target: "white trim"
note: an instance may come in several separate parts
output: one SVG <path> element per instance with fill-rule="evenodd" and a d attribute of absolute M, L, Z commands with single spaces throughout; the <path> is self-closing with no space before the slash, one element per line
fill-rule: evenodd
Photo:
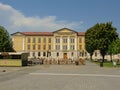
<path fill-rule="evenodd" d="M 77 50 L 77 37 L 75 37 L 75 50 Z"/>
<path fill-rule="evenodd" d="M 66 50 L 70 50 L 70 36 L 68 36 L 68 49 Z"/>
<path fill-rule="evenodd" d="M 100 74 L 73 74 L 59 73 L 29 73 L 29 75 L 40 75 L 53 76 L 77 76 L 90 77 L 109 77 L 120 78 L 120 75 L 114 75 Z"/>
<path fill-rule="evenodd" d="M 60 38 L 60 50 L 63 50 L 63 46 L 62 43 L 63 39 L 62 41 L 62 35 Z"/>

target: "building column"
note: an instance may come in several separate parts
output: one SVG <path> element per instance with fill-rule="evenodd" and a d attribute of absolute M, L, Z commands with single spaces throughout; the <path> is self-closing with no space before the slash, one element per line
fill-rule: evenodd
<path fill-rule="evenodd" d="M 60 38 L 60 50 L 63 50 L 63 46 L 62 43 L 63 39 L 62 41 L 62 35 Z"/>
<path fill-rule="evenodd" d="M 77 37 L 75 37 L 75 50 L 77 50 Z"/>
<path fill-rule="evenodd" d="M 54 39 L 53 43 L 53 47 L 52 58 L 55 58 L 55 54 L 56 48 L 56 37 L 54 35 L 54 37 L 53 41 Z"/>
<path fill-rule="evenodd" d="M 29 54 L 30 59 L 32 56 L 30 51 Z"/>
<path fill-rule="evenodd" d="M 39 53 L 41 54 L 41 57 L 43 57 L 43 52 Z"/>
<path fill-rule="evenodd" d="M 60 52 L 60 58 L 63 58 L 63 52 Z"/>
<path fill-rule="evenodd" d="M 76 51 L 75 56 L 77 60 L 78 58 L 78 52 L 77 43 L 78 45 L 77 41 L 77 37 L 75 37 L 75 53 Z"/>
<path fill-rule="evenodd" d="M 35 57 L 38 58 L 38 52 L 35 52 Z"/>
<path fill-rule="evenodd" d="M 70 36 L 68 36 L 68 50 L 70 50 Z"/>
<path fill-rule="evenodd" d="M 58 52 L 54 52 L 54 58 L 58 57 L 57 56 L 56 53 Z"/>
<path fill-rule="evenodd" d="M 68 54 L 68 58 L 71 58 L 71 52 L 66 53 Z"/>

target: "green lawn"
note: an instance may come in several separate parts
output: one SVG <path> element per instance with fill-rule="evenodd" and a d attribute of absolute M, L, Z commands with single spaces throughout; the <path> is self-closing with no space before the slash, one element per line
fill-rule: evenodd
<path fill-rule="evenodd" d="M 103 65 L 103 67 L 114 67 L 112 62 L 108 61 L 109 62 L 104 62 Z M 96 61 L 92 61 L 98 65 L 100 65 L 100 62 Z M 116 66 L 116 67 L 120 67 L 120 62 L 118 62 Z"/>

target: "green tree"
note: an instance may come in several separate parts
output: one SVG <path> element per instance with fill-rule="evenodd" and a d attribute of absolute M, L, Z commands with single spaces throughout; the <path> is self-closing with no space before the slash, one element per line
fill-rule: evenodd
<path fill-rule="evenodd" d="M 120 38 L 118 38 L 112 42 L 109 46 L 108 49 L 108 53 L 110 54 L 111 60 L 112 62 L 112 55 L 120 53 Z"/>
<path fill-rule="evenodd" d="M 99 51 L 100 49 L 100 52 L 103 58 L 103 62 L 104 62 L 104 58 L 108 51 L 108 47 L 112 42 L 118 38 L 118 33 L 116 32 L 116 28 L 112 26 L 112 23 L 110 22 L 106 22 L 108 23 L 101 23 L 94 27 L 97 27 L 97 31 L 96 29 L 97 35 L 96 33 L 97 47 Z"/>
<path fill-rule="evenodd" d="M 113 42 L 109 45 L 108 50 L 108 54 L 110 55 L 111 63 L 112 61 L 112 53 L 113 55 L 112 51 L 113 53 L 113 48 L 115 43 Z"/>
<path fill-rule="evenodd" d="M 112 23 L 110 22 L 106 22 L 108 23 L 100 23 L 100 24 L 98 23 L 96 24 L 92 27 L 86 31 L 85 39 L 86 49 L 88 52 L 89 54 L 90 52 L 92 56 L 94 50 L 100 50 L 100 52 L 102 56 L 103 60 L 102 58 L 102 63 L 103 65 L 105 55 L 106 55 L 108 51 L 108 47 L 112 42 L 118 38 L 118 33 L 116 32 L 116 28 L 112 26 Z"/>
<path fill-rule="evenodd" d="M 12 41 L 9 34 L 5 28 L 1 26 L 0 27 L 0 52 L 10 52 L 14 51 L 12 47 Z"/>
<path fill-rule="evenodd" d="M 120 53 L 120 38 L 117 39 L 113 42 L 115 43 L 114 47 L 113 54 L 117 54 Z"/>
<path fill-rule="evenodd" d="M 87 51 L 90 55 L 90 60 L 92 60 L 92 55 L 93 57 L 94 50 L 96 50 L 96 43 L 95 36 L 96 38 L 95 34 L 95 30 L 94 27 L 92 27 L 88 29 L 85 34 L 85 47 Z"/>

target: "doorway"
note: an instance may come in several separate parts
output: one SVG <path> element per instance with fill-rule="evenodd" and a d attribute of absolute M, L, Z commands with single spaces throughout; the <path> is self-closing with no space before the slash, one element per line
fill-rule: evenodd
<path fill-rule="evenodd" d="M 64 53 L 63 56 L 64 59 L 67 59 L 67 53 Z"/>

